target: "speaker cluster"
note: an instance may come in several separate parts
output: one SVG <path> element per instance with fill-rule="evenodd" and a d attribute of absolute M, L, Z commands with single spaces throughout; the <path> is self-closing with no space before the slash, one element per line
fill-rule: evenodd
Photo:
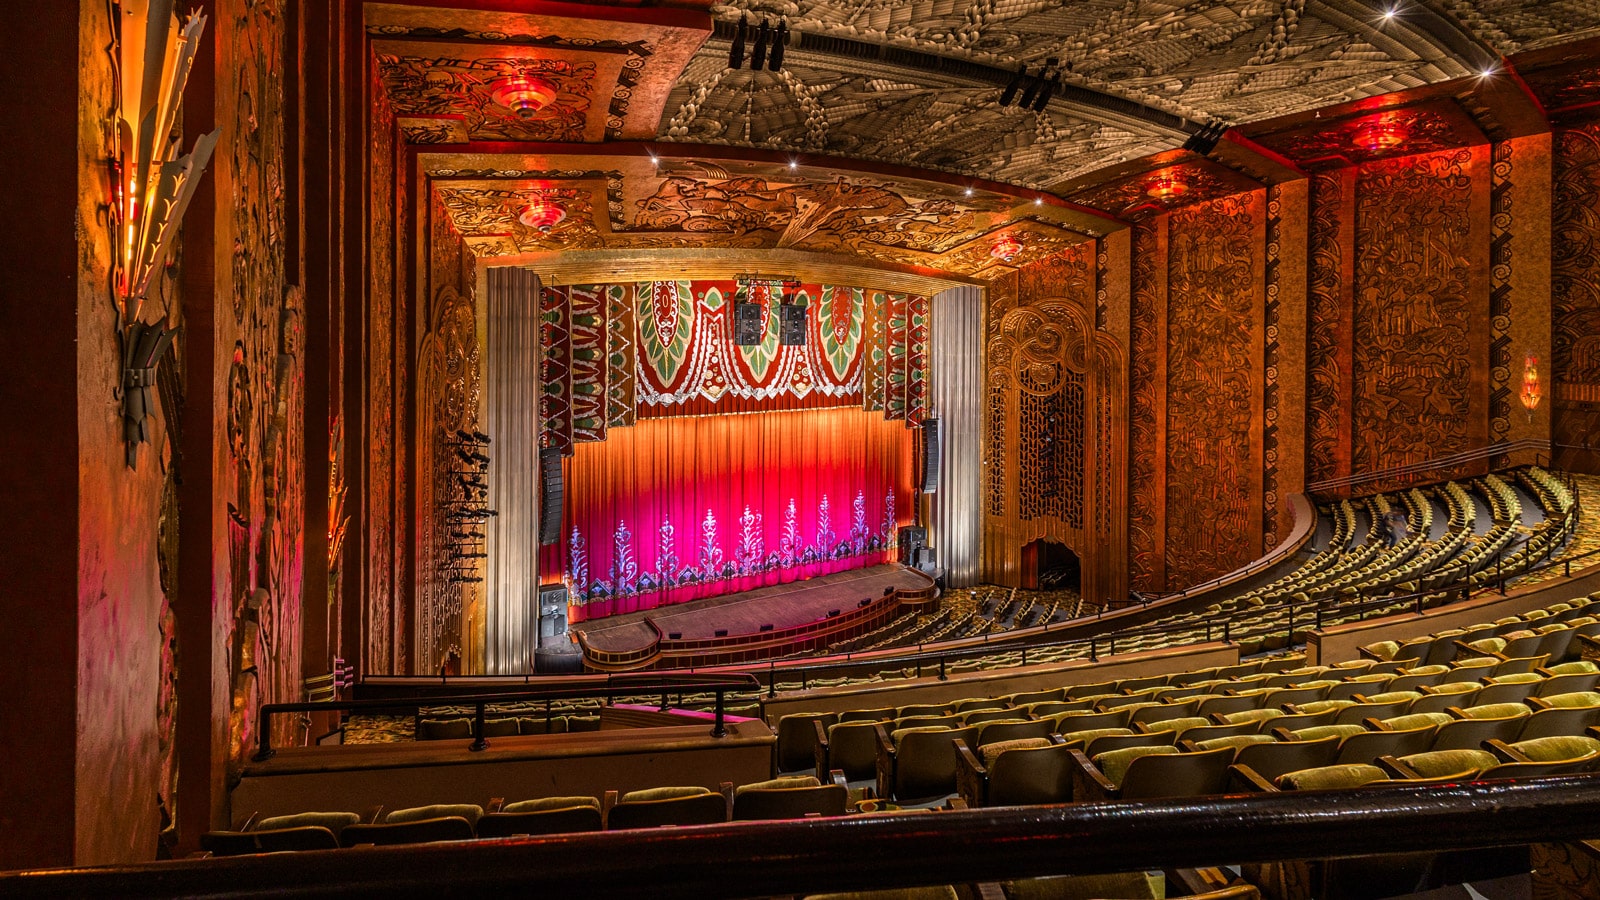
<path fill-rule="evenodd" d="M 484 528 L 488 519 L 498 514 L 487 505 L 489 488 L 487 473 L 490 457 L 485 452 L 492 440 L 482 432 L 458 430 L 444 442 L 448 451 L 447 489 L 443 492 L 440 507 L 445 530 L 443 553 L 440 563 L 445 580 L 450 584 L 477 583 L 484 581 L 479 569 L 480 561 L 487 557 Z"/>
<path fill-rule="evenodd" d="M 766 334 L 765 310 L 762 303 L 751 299 L 751 286 L 764 284 L 777 302 L 770 306 L 770 311 L 778 318 L 780 346 L 803 346 L 806 342 L 807 307 L 796 301 L 800 280 L 791 276 L 749 275 L 743 274 L 736 277 L 737 292 L 734 307 L 734 343 L 738 346 L 756 346 L 762 344 Z"/>

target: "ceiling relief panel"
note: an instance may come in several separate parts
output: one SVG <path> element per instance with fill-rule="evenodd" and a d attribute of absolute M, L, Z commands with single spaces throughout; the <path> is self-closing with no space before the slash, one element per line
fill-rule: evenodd
<path fill-rule="evenodd" d="M 1426 103 L 1317 119 L 1284 129 L 1251 134 L 1249 128 L 1243 129 L 1257 143 L 1288 158 L 1309 171 L 1320 171 L 1395 157 L 1406 156 L 1485 143 L 1487 138 L 1453 100 L 1437 100 Z"/>
<path fill-rule="evenodd" d="M 1213 161 L 1188 153 L 1167 154 L 1152 160 L 1153 166 L 1120 173 L 1110 179 L 1070 194 L 1067 199 L 1131 222 L 1140 222 L 1170 210 L 1185 207 L 1260 188 L 1261 184 Z"/>
<path fill-rule="evenodd" d="M 1068 4 L 1051 2 L 951 3 L 940 0 L 797 0 L 790 15 L 791 28 L 868 41 L 878 41 L 1008 67 L 1055 57 L 1071 63 L 1075 82 L 1197 119 L 1216 118 L 1236 123 L 1409 88 L 1467 74 L 1467 70 L 1436 44 L 1433 37 L 1400 21 L 1377 27 L 1370 4 L 1341 0 L 1082 0 Z M 764 0 L 735 0 L 734 6 L 760 9 Z"/>
<path fill-rule="evenodd" d="M 1135 131 L 1131 124 L 1097 122 L 1057 103 L 1042 113 L 998 107 L 996 86 L 955 83 L 932 72 L 896 70 L 861 62 L 790 51 L 781 72 L 726 69 L 727 46 L 711 44 L 693 59 L 669 98 L 659 137 L 663 140 L 789 149 L 965 174 L 1039 188 L 1068 174 L 1159 151 L 1181 141 L 1170 132 L 1150 126 Z"/>
<path fill-rule="evenodd" d="M 592 18 L 499 11 L 366 3 L 366 27 L 394 105 L 401 117 L 446 117 L 462 123 L 455 131 L 437 123 L 402 123 L 402 133 L 420 143 L 444 143 L 454 139 L 516 141 L 647 139 L 655 135 L 667 94 L 689 58 L 710 33 L 710 18 L 702 11 L 685 9 L 653 10 L 595 7 Z M 526 74 L 545 78 L 560 89 L 555 100 L 530 120 L 522 120 L 495 102 L 485 81 L 508 74 Z M 578 137 L 545 137 L 553 132 L 582 134 Z"/>
<path fill-rule="evenodd" d="M 429 46 L 430 56 L 405 55 L 410 48 L 377 41 L 374 46 L 382 82 L 398 115 L 412 122 L 418 117 L 457 121 L 469 140 L 480 141 L 597 142 L 605 139 L 609 117 L 599 100 L 611 94 L 601 86 L 615 84 L 626 58 L 616 53 L 582 53 L 560 58 L 508 54 L 511 48 L 445 44 Z M 555 98 L 526 119 L 499 101 L 495 90 L 501 84 L 524 78 L 539 79 L 555 89 Z"/>
<path fill-rule="evenodd" d="M 440 154 L 423 156 L 424 169 L 456 227 L 475 249 L 494 256 L 594 249 L 635 250 L 695 248 L 760 251 L 785 250 L 868 263 L 890 263 L 984 279 L 1119 227 L 1114 221 L 1074 208 L 1036 203 L 1024 196 L 911 178 L 892 178 L 820 168 L 734 160 L 661 160 L 658 164 L 642 157 L 522 157 L 520 166 L 505 168 L 507 157 Z M 565 218 L 545 231 L 525 225 L 518 218 L 539 200 L 559 206 Z"/>
<path fill-rule="evenodd" d="M 1503 55 L 1542 48 L 1593 35 L 1600 31 L 1600 5 L 1590 0 L 1443 0 L 1439 5 L 1476 37 Z"/>

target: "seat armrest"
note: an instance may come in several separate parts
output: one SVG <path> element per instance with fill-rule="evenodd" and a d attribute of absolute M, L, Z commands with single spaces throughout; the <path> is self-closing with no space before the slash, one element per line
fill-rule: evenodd
<path fill-rule="evenodd" d="M 1271 793 L 1280 791 L 1277 787 L 1247 765 L 1234 764 L 1229 767 L 1229 792 L 1248 792 Z"/>
<path fill-rule="evenodd" d="M 485 808 L 485 814 L 496 813 L 501 811 L 505 803 L 505 797 L 493 797 Z"/>
<path fill-rule="evenodd" d="M 955 742 L 957 794 L 972 808 L 982 807 L 986 803 L 987 770 L 974 752 L 963 742 Z"/>
<path fill-rule="evenodd" d="M 826 777 L 829 769 L 828 764 L 828 743 L 827 732 L 820 719 L 813 719 L 811 723 L 814 729 L 815 739 L 814 748 L 815 775 L 820 781 Z"/>
<path fill-rule="evenodd" d="M 1491 738 L 1482 742 L 1481 746 L 1493 754 L 1502 762 L 1532 762 L 1529 758 L 1510 746 L 1501 739 Z"/>
<path fill-rule="evenodd" d="M 875 727 L 877 750 L 877 789 L 879 797 L 889 799 L 893 797 L 893 788 L 895 781 L 895 767 L 897 763 L 896 750 L 883 723 L 878 723 Z"/>
<path fill-rule="evenodd" d="M 382 804 L 377 804 L 369 809 L 362 817 L 360 821 L 361 824 L 378 824 L 382 822 L 382 818 L 385 812 L 385 806 Z"/>
<path fill-rule="evenodd" d="M 1120 792 L 1116 785 L 1112 784 L 1081 750 L 1070 750 L 1070 757 L 1073 763 L 1074 800 L 1078 802 L 1119 799 Z"/>
<path fill-rule="evenodd" d="M 259 811 L 252 810 L 236 820 L 231 830 L 238 832 L 244 832 L 249 831 L 254 823 L 261 818 Z"/>
<path fill-rule="evenodd" d="M 732 821 L 732 811 L 734 796 L 734 784 L 730 781 L 724 781 L 719 783 L 718 792 L 723 796 L 725 808 L 724 821 Z"/>
<path fill-rule="evenodd" d="M 1376 762 L 1377 766 L 1387 772 L 1391 778 L 1410 779 L 1416 779 L 1421 777 L 1417 772 L 1395 757 L 1390 755 L 1385 755 L 1377 758 Z"/>
<path fill-rule="evenodd" d="M 1277 742 L 1294 742 L 1296 739 L 1292 733 L 1287 729 L 1282 727 L 1276 727 L 1269 730 Z"/>
<path fill-rule="evenodd" d="M 1362 719 L 1361 725 L 1369 731 L 1389 731 L 1393 729 L 1386 726 L 1379 720 L 1373 717 L 1369 717 Z"/>

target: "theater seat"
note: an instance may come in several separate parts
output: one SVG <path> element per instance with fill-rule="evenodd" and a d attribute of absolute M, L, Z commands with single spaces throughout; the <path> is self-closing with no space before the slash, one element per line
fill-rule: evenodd
<path fill-rule="evenodd" d="M 828 784 L 821 783 L 813 776 L 793 776 L 740 786 L 734 790 L 731 818 L 735 821 L 768 820 L 804 818 L 810 816 L 840 816 L 845 814 L 848 803 L 848 793 L 842 772 L 836 772 Z"/>
<path fill-rule="evenodd" d="M 727 795 L 703 787 L 689 786 L 656 788 L 631 792 L 618 797 L 616 791 L 608 791 L 604 801 L 606 830 L 613 830 L 680 825 L 714 824 L 729 821 L 729 804 Z"/>
<path fill-rule="evenodd" d="M 587 796 L 568 796 L 543 798 L 509 803 L 496 812 L 487 813 L 477 821 L 476 834 L 482 838 L 586 832 L 601 830 L 603 823 L 599 799 Z"/>

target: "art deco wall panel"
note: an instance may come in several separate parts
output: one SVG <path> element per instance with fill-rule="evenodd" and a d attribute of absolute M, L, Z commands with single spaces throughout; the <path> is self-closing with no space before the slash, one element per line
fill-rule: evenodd
<path fill-rule="evenodd" d="M 1170 584 L 1187 586 L 1224 573 L 1260 554 L 1262 539 L 1262 402 L 1264 382 L 1263 269 L 1266 225 L 1263 192 L 1251 192 L 1191 206 L 1171 214 L 1168 250 L 1167 370 L 1166 567 Z"/>
<path fill-rule="evenodd" d="M 1362 474 L 1410 464 L 1482 446 L 1487 439 L 1487 346 L 1488 296 L 1487 147 L 1478 147 L 1376 162 L 1362 166 L 1357 177 L 1352 471 Z"/>
<path fill-rule="evenodd" d="M 941 423 L 942 465 L 939 487 L 932 499 L 932 525 L 929 542 L 937 551 L 939 564 L 945 567 L 949 586 L 965 586 L 975 583 L 980 576 L 983 524 L 981 451 L 985 389 L 983 361 L 983 298 L 981 289 L 970 287 L 944 291 L 932 297 L 932 407 Z"/>
<path fill-rule="evenodd" d="M 1096 244 L 1089 241 L 997 281 L 985 325 L 986 349 L 984 579 L 1002 584 L 1021 584 L 1024 547 L 1035 541 L 1051 541 L 1068 547 L 1081 559 L 1081 591 L 1092 602 L 1120 601 L 1126 594 L 1124 559 L 1119 548 L 1109 548 L 1109 522 L 1116 495 L 1100 488 L 1123 477 L 1117 458 L 1124 452 L 1117 412 L 1125 401 L 1124 353 L 1114 337 L 1095 328 L 1098 271 Z"/>
<path fill-rule="evenodd" d="M 1590 472 L 1600 470 L 1600 451 L 1595 450 L 1600 432 L 1600 288 L 1600 222 L 1594 211 L 1600 207 L 1600 123 L 1592 121 L 1559 129 L 1554 136 L 1554 170 L 1551 292 L 1554 441 L 1562 446 L 1559 458 L 1567 464 Z"/>

